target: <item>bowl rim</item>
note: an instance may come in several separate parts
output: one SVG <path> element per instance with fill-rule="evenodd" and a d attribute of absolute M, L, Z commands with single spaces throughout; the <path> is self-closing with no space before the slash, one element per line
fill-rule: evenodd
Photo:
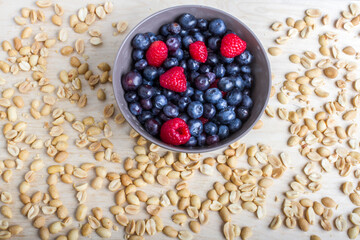
<path fill-rule="evenodd" d="M 260 113 L 245 131 L 240 134 L 233 139 L 232 143 L 244 137 L 252 130 L 254 126 L 260 119 L 264 112 L 269 100 L 271 88 L 271 71 L 270 62 L 266 52 L 261 42 L 254 32 L 245 24 L 237 17 L 220 9 L 212 7 L 206 5 L 190 4 L 186 4 L 184 5 L 178 5 L 162 9 L 158 11 L 151 14 L 145 18 L 135 25 L 123 40 L 117 52 L 115 60 L 114 59 L 112 78 L 113 76 L 112 86 L 113 84 L 113 92 L 117 104 L 124 117 L 131 127 L 147 140 L 154 143 L 159 146 L 167 150 L 178 152 L 182 152 L 201 153 L 215 151 L 223 148 L 231 144 L 231 143 L 227 143 L 219 144 L 209 148 L 200 148 L 194 149 L 178 146 L 166 144 L 159 139 L 150 135 L 147 136 L 140 133 L 144 131 L 137 126 L 139 125 L 134 124 L 127 114 L 123 114 L 124 110 L 120 108 L 120 101 L 119 97 L 116 93 L 115 79 L 116 79 L 115 72 L 116 64 L 119 60 L 120 54 L 119 54 L 125 46 L 125 44 L 129 39 L 132 34 L 137 30 L 139 26 L 146 22 L 150 19 L 158 15 L 171 10 L 181 8 L 203 8 L 219 12 L 222 14 L 227 15 L 228 17 L 236 19 L 252 36 L 257 42 L 260 49 L 263 53 L 265 62 L 267 67 L 269 76 L 268 77 L 269 86 L 267 90 L 266 99 L 261 109 Z"/>

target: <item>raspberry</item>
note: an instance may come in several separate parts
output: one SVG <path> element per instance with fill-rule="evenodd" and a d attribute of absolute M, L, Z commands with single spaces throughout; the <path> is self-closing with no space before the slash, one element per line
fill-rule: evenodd
<path fill-rule="evenodd" d="M 244 41 L 239 37 L 235 34 L 231 33 L 223 37 L 222 41 L 221 42 L 220 51 L 223 56 L 227 58 L 232 58 L 239 55 L 243 52 L 245 51 L 247 43 Z"/>
<path fill-rule="evenodd" d="M 188 126 L 185 121 L 179 118 L 175 118 L 165 122 L 162 126 L 160 132 L 160 137 L 163 142 L 174 145 L 181 145 L 187 143 L 189 140 L 191 135 L 190 134 Z"/>
<path fill-rule="evenodd" d="M 186 91 L 186 79 L 183 68 L 178 66 L 176 66 L 163 73 L 160 77 L 160 85 L 165 88 L 176 92 L 182 92 Z"/>
<path fill-rule="evenodd" d="M 168 49 L 165 43 L 161 41 L 156 41 L 151 44 L 146 53 L 146 59 L 149 65 L 157 67 L 160 67 L 162 64 L 166 59 L 168 55 Z"/>
<path fill-rule="evenodd" d="M 207 49 L 204 42 L 200 41 L 197 41 L 189 45 L 189 52 L 192 58 L 197 61 L 203 63 L 205 63 L 207 59 L 208 54 Z"/>
<path fill-rule="evenodd" d="M 207 123 L 209 120 L 203 117 L 200 117 L 199 119 L 202 123 L 203 124 Z"/>

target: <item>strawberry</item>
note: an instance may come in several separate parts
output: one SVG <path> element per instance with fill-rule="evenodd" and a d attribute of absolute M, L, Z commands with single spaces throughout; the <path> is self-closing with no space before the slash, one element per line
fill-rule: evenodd
<path fill-rule="evenodd" d="M 146 59 L 149 65 L 151 66 L 160 67 L 162 64 L 166 59 L 168 55 L 168 49 L 166 45 L 163 41 L 156 41 L 151 44 L 146 53 Z"/>
<path fill-rule="evenodd" d="M 180 118 L 175 118 L 165 122 L 162 126 L 160 132 L 160 137 L 163 142 L 174 145 L 180 145 L 184 144 L 189 141 L 191 135 L 190 134 L 188 126 L 185 121 Z"/>
<path fill-rule="evenodd" d="M 197 41 L 189 45 L 189 52 L 192 58 L 197 61 L 203 63 L 205 63 L 207 59 L 208 54 L 207 49 L 204 42 L 200 41 Z"/>
<path fill-rule="evenodd" d="M 175 66 L 167 71 L 161 75 L 159 79 L 160 81 L 160 85 L 164 88 L 177 92 L 182 92 L 186 91 L 186 79 L 183 68 L 178 66 Z"/>
<path fill-rule="evenodd" d="M 223 56 L 227 58 L 232 58 L 239 55 L 243 52 L 245 51 L 247 43 L 244 41 L 239 37 L 235 34 L 231 33 L 223 37 L 222 41 L 221 42 L 220 51 Z"/>

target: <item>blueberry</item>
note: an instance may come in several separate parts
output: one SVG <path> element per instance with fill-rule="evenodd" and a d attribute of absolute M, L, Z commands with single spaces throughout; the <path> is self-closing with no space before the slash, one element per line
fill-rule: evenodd
<path fill-rule="evenodd" d="M 209 24 L 209 30 L 212 34 L 217 35 L 223 35 L 226 31 L 226 26 L 223 20 L 218 18 L 211 20 Z"/>
<path fill-rule="evenodd" d="M 192 136 L 191 136 L 188 141 L 188 142 L 185 143 L 184 146 L 189 147 L 193 147 L 197 145 L 197 141 L 196 137 Z"/>
<path fill-rule="evenodd" d="M 218 143 L 220 139 L 218 135 L 213 135 L 211 136 L 207 136 L 206 139 L 206 144 L 208 145 L 212 145 Z"/>
<path fill-rule="evenodd" d="M 199 32 L 197 32 L 193 34 L 193 36 L 197 42 L 198 41 L 205 42 L 205 37 Z"/>
<path fill-rule="evenodd" d="M 251 91 L 250 90 L 249 88 L 245 88 L 244 90 L 243 88 L 243 93 L 244 95 L 248 95 L 249 96 Z"/>
<path fill-rule="evenodd" d="M 227 92 L 233 89 L 234 87 L 234 83 L 233 78 L 229 77 L 222 77 L 224 78 L 220 78 L 219 82 L 217 84 L 218 88 L 222 91 Z"/>
<path fill-rule="evenodd" d="M 205 64 L 201 64 L 199 70 L 199 72 L 203 74 L 206 73 L 210 72 L 211 71 L 211 67 L 209 65 Z"/>
<path fill-rule="evenodd" d="M 179 43 L 181 43 L 182 37 L 179 35 L 169 35 L 166 37 L 166 41 L 167 40 L 171 38 L 176 38 L 177 39 Z"/>
<path fill-rule="evenodd" d="M 175 93 L 171 98 L 172 99 L 170 99 L 173 104 L 177 105 L 177 104 L 181 97 L 179 93 Z"/>
<path fill-rule="evenodd" d="M 216 112 L 216 109 L 214 105 L 209 103 L 205 103 L 203 107 L 203 113 L 202 117 L 206 118 L 207 119 L 211 119 L 215 116 Z"/>
<path fill-rule="evenodd" d="M 163 66 L 168 69 L 178 65 L 179 63 L 177 58 L 170 57 L 172 58 L 168 58 L 164 61 Z"/>
<path fill-rule="evenodd" d="M 208 26 L 208 21 L 205 19 L 201 18 L 197 20 L 197 24 L 196 27 L 200 29 L 202 31 L 206 30 Z"/>
<path fill-rule="evenodd" d="M 153 33 L 152 32 L 148 32 L 144 34 L 149 37 L 151 43 L 158 40 L 157 36 Z"/>
<path fill-rule="evenodd" d="M 153 66 L 149 66 L 145 67 L 145 68 L 143 72 L 143 75 L 145 79 L 151 81 L 155 80 L 158 76 L 157 68 Z"/>
<path fill-rule="evenodd" d="M 228 105 L 227 106 L 227 102 L 226 100 L 221 98 L 217 103 L 216 105 L 216 109 L 219 110 L 225 109 Z"/>
<path fill-rule="evenodd" d="M 179 108 L 175 105 L 171 103 L 166 105 L 165 105 L 163 109 L 163 113 L 168 117 L 172 118 L 176 118 L 179 114 Z"/>
<path fill-rule="evenodd" d="M 191 97 L 194 93 L 194 88 L 190 87 L 192 86 L 187 86 L 187 90 L 186 88 L 185 92 L 180 93 L 181 96 L 186 96 Z"/>
<path fill-rule="evenodd" d="M 245 89 L 244 88 L 244 82 L 241 76 L 236 76 L 235 78 L 234 76 L 234 81 L 235 87 L 239 88 L 241 90 Z"/>
<path fill-rule="evenodd" d="M 136 61 L 140 60 L 144 58 L 145 54 L 143 50 L 135 49 L 132 51 L 132 58 L 135 62 Z"/>
<path fill-rule="evenodd" d="M 236 106 L 241 103 L 242 99 L 243 99 L 241 91 L 239 88 L 235 88 L 229 92 L 226 96 L 226 98 L 228 105 Z"/>
<path fill-rule="evenodd" d="M 160 114 L 161 111 L 162 110 L 155 107 L 154 108 L 153 107 L 151 111 L 154 116 L 156 116 Z"/>
<path fill-rule="evenodd" d="M 206 101 L 210 103 L 215 104 L 221 99 L 222 99 L 222 95 L 221 91 L 217 88 L 211 88 L 207 90 L 206 91 L 204 95 L 205 102 Z"/>
<path fill-rule="evenodd" d="M 188 50 L 184 49 L 183 48 L 184 55 L 184 59 L 189 59 L 190 58 L 190 54 Z"/>
<path fill-rule="evenodd" d="M 153 106 L 151 99 L 141 99 L 140 102 L 141 105 L 144 110 L 151 110 Z"/>
<path fill-rule="evenodd" d="M 247 88 L 251 88 L 253 80 L 252 76 L 249 74 L 243 74 L 242 77 L 244 81 L 244 86 Z"/>
<path fill-rule="evenodd" d="M 147 120 L 151 118 L 152 118 L 152 113 L 149 111 L 143 111 L 139 116 L 138 114 L 137 119 L 142 123 L 143 123 Z"/>
<path fill-rule="evenodd" d="M 228 124 L 233 120 L 234 120 L 236 116 L 234 111 L 228 107 L 227 107 L 216 114 L 217 119 L 220 123 L 224 124 Z"/>
<path fill-rule="evenodd" d="M 178 106 L 180 111 L 184 111 L 188 105 L 191 101 L 190 97 L 184 96 L 185 97 L 181 97 L 177 103 Z"/>
<path fill-rule="evenodd" d="M 206 74 L 205 72 L 205 77 L 206 75 L 209 79 L 209 83 L 211 84 L 214 83 L 216 79 L 216 75 L 212 72 L 207 72 Z"/>
<path fill-rule="evenodd" d="M 199 146 L 204 146 L 206 142 L 206 135 L 207 134 L 204 133 L 200 134 L 197 138 L 198 147 Z"/>
<path fill-rule="evenodd" d="M 200 135 L 203 131 L 203 125 L 201 121 L 197 119 L 192 119 L 187 122 L 189 129 L 191 135 L 196 137 Z"/>
<path fill-rule="evenodd" d="M 139 97 L 144 98 L 142 99 L 146 99 L 150 98 L 154 95 L 155 91 L 153 87 L 149 85 L 141 85 L 138 89 L 138 93 Z"/>
<path fill-rule="evenodd" d="M 150 134 L 154 136 L 158 135 L 160 131 L 160 127 L 161 129 L 160 123 L 156 120 L 152 118 L 153 119 L 150 119 L 146 120 L 145 125 L 144 123 L 146 131 Z"/>
<path fill-rule="evenodd" d="M 177 38 L 173 37 L 169 38 L 166 42 L 166 46 L 167 45 L 169 51 L 173 51 L 177 50 L 180 46 L 180 42 Z"/>
<path fill-rule="evenodd" d="M 186 122 L 191 118 L 187 115 L 189 114 L 183 113 L 178 116 L 178 117 L 185 121 Z"/>
<path fill-rule="evenodd" d="M 165 24 L 161 26 L 160 29 L 160 34 L 164 36 L 165 37 L 169 35 L 170 33 L 168 30 L 168 26 L 171 24 Z"/>
<path fill-rule="evenodd" d="M 221 62 L 229 64 L 232 63 L 234 60 L 234 58 L 227 58 L 221 55 L 220 56 L 220 61 L 223 61 Z"/>
<path fill-rule="evenodd" d="M 218 55 L 212 52 L 211 52 L 207 54 L 209 55 L 208 56 L 206 62 L 208 64 L 211 66 L 216 66 L 214 65 L 218 64 L 219 60 L 218 56 L 216 56 Z"/>
<path fill-rule="evenodd" d="M 177 23 L 175 22 L 168 25 L 168 31 L 172 34 L 179 34 L 181 30 L 181 26 Z"/>
<path fill-rule="evenodd" d="M 194 80 L 201 74 L 198 72 L 192 71 L 190 74 L 189 78 L 190 82 L 192 82 L 193 84 Z"/>
<path fill-rule="evenodd" d="M 217 64 L 213 69 L 213 71 L 215 74 L 217 78 L 221 78 L 225 76 L 226 70 L 224 66 L 222 65 L 224 64 Z"/>
<path fill-rule="evenodd" d="M 136 116 L 140 115 L 142 112 L 142 108 L 138 102 L 134 102 L 129 104 L 129 109 L 132 114 Z"/>
<path fill-rule="evenodd" d="M 157 87 L 154 87 L 154 96 L 160 95 L 161 93 L 161 89 Z"/>
<path fill-rule="evenodd" d="M 146 60 L 144 59 L 142 59 L 138 61 L 134 64 L 135 69 L 141 71 L 139 70 L 143 70 L 148 64 Z"/>
<path fill-rule="evenodd" d="M 203 91 L 209 88 L 210 85 L 208 77 L 207 77 L 204 75 L 200 75 L 195 79 L 194 83 L 196 88 L 199 90 Z"/>
<path fill-rule="evenodd" d="M 165 122 L 171 119 L 172 119 L 172 118 L 165 115 L 164 112 L 162 112 L 157 116 L 159 117 L 161 121 Z"/>
<path fill-rule="evenodd" d="M 165 37 L 162 35 L 156 35 L 156 39 L 160 41 L 164 41 Z"/>
<path fill-rule="evenodd" d="M 184 29 L 181 30 L 179 35 L 182 37 L 183 37 L 189 34 L 189 31 Z"/>
<path fill-rule="evenodd" d="M 226 66 L 226 70 L 227 74 L 231 75 L 234 76 L 232 75 L 236 75 L 240 72 L 240 68 L 238 64 L 234 63 L 231 63 Z"/>
<path fill-rule="evenodd" d="M 249 97 L 251 96 L 245 95 L 244 94 L 241 106 L 243 106 L 245 108 L 249 109 L 253 106 L 253 102 L 251 98 Z"/>
<path fill-rule="evenodd" d="M 246 73 L 250 74 L 251 73 L 251 69 L 250 66 L 246 65 L 245 65 L 240 68 L 240 69 L 242 73 Z"/>
<path fill-rule="evenodd" d="M 209 135 L 216 135 L 218 132 L 218 127 L 215 123 L 211 122 L 207 122 L 209 123 L 204 124 L 204 132 Z"/>
<path fill-rule="evenodd" d="M 231 133 L 232 133 L 240 129 L 242 125 L 242 123 L 240 119 L 237 118 L 235 119 L 228 124 L 229 129 Z"/>
<path fill-rule="evenodd" d="M 165 73 L 166 70 L 164 69 L 166 68 L 160 67 L 156 70 L 158 71 L 158 76 L 163 75 L 161 74 Z"/>
<path fill-rule="evenodd" d="M 182 28 L 186 29 L 190 29 L 195 27 L 197 23 L 197 22 L 196 18 L 192 15 L 188 13 L 184 13 L 179 17 L 178 21 Z"/>
<path fill-rule="evenodd" d="M 194 101 L 204 102 L 204 95 L 203 91 L 197 90 L 195 90 L 194 95 L 193 94 L 192 98 Z"/>
<path fill-rule="evenodd" d="M 144 78 L 143 83 L 143 85 L 147 85 L 152 86 L 154 83 L 154 81 L 145 80 Z"/>
<path fill-rule="evenodd" d="M 214 37 L 210 37 L 207 41 L 208 43 L 208 47 L 213 50 L 215 51 L 220 49 L 221 41 L 222 40 L 218 37 L 216 36 L 212 36 Z"/>
<path fill-rule="evenodd" d="M 246 50 L 238 56 L 237 55 L 236 60 L 239 64 L 243 65 L 247 65 L 251 63 L 253 59 L 253 55 L 247 50 Z"/>
<path fill-rule="evenodd" d="M 218 134 L 220 139 L 223 139 L 229 136 L 229 132 L 230 132 L 228 127 L 225 125 L 220 125 L 218 130 Z"/>
<path fill-rule="evenodd" d="M 243 121 L 247 119 L 249 116 L 249 109 L 242 106 L 238 107 L 236 110 L 236 114 L 239 119 Z"/>
<path fill-rule="evenodd" d="M 191 71 L 197 71 L 199 69 L 200 65 L 201 64 L 193 59 L 189 59 L 187 62 L 187 69 L 189 69 Z"/>
<path fill-rule="evenodd" d="M 138 72 L 130 71 L 122 78 L 122 85 L 125 91 L 134 90 L 136 90 L 142 83 L 142 78 L 140 74 Z"/>
<path fill-rule="evenodd" d="M 182 43 L 185 48 L 188 48 L 190 44 L 195 42 L 196 40 L 193 36 L 189 35 L 188 35 L 184 37 L 183 36 Z"/>
<path fill-rule="evenodd" d="M 148 36 L 144 34 L 136 34 L 134 38 L 132 40 L 132 46 L 136 49 L 145 50 L 149 47 L 150 43 L 150 40 Z"/>
<path fill-rule="evenodd" d="M 182 49 L 180 48 L 178 48 L 178 49 L 172 52 L 171 51 L 169 55 L 172 57 L 176 58 L 178 60 L 182 60 L 184 57 L 184 53 Z M 186 67 L 186 60 L 185 62 L 185 69 Z"/>
<path fill-rule="evenodd" d="M 136 92 L 134 91 L 129 91 L 127 92 L 126 92 L 124 96 L 125 100 L 129 103 L 134 102 L 139 99 L 138 98 L 138 97 Z"/>
<path fill-rule="evenodd" d="M 197 34 L 195 33 L 200 33 L 200 30 L 197 28 L 193 28 L 189 30 L 189 34 L 192 35 Z"/>
<path fill-rule="evenodd" d="M 203 31 L 202 33 L 206 40 L 207 39 L 208 39 L 213 36 L 210 32 L 209 30 L 205 30 L 207 31 Z"/>
<path fill-rule="evenodd" d="M 165 106 L 168 102 L 167 98 L 163 95 L 158 95 L 153 99 L 153 103 L 156 108 L 161 109 Z"/>
<path fill-rule="evenodd" d="M 179 66 L 183 68 L 185 71 L 187 68 L 187 64 L 186 60 L 182 60 L 179 62 Z M 186 72 L 185 73 L 186 75 Z"/>
<path fill-rule="evenodd" d="M 170 100 L 175 94 L 176 93 L 172 91 L 164 88 L 162 89 L 162 93 L 166 98 Z"/>
<path fill-rule="evenodd" d="M 189 104 L 187 108 L 187 112 L 190 117 L 194 119 L 196 119 L 202 116 L 203 114 L 203 106 L 201 102 L 199 101 L 194 101 Z"/>

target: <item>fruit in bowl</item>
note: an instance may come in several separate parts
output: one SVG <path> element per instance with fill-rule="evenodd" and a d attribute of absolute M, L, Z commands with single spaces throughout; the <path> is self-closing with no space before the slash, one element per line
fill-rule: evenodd
<path fill-rule="evenodd" d="M 160 139 L 165 143 L 173 145 L 181 145 L 189 147 L 199 147 L 216 144 L 240 129 L 245 121 L 249 118 L 253 104 L 251 93 L 253 81 L 251 64 L 254 58 L 252 54 L 247 48 L 247 43 L 226 26 L 225 22 L 219 18 L 212 19 L 196 18 L 188 13 L 183 13 L 175 21 L 159 26 L 159 31 L 155 33 L 151 32 L 139 33 L 131 39 L 133 68 L 122 77 L 121 82 L 124 92 L 124 96 L 131 114 L 135 116 L 149 134 Z"/>

